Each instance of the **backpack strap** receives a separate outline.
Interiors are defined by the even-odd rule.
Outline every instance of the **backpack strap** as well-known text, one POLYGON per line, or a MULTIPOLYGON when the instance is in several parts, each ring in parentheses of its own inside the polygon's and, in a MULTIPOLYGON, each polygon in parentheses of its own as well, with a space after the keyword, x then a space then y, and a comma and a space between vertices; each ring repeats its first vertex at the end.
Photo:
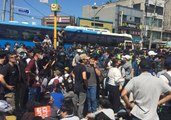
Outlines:
POLYGON ((171 85, 171 76, 166 72, 163 74, 161 75, 163 75, 168 79, 170 87, 171 85))

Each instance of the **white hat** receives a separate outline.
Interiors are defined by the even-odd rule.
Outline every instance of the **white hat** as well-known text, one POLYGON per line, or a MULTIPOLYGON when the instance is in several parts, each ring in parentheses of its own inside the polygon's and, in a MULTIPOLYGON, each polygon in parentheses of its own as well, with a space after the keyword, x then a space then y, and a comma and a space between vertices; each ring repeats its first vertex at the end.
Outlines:
POLYGON ((149 51, 148 54, 150 56, 154 55, 154 56, 158 54, 153 51, 149 51))
POLYGON ((131 56, 130 55, 126 55, 121 58, 126 58, 128 60, 132 59, 131 58, 131 56))
POLYGON ((78 49, 76 50, 78 53, 82 53, 84 51, 82 49, 78 49))

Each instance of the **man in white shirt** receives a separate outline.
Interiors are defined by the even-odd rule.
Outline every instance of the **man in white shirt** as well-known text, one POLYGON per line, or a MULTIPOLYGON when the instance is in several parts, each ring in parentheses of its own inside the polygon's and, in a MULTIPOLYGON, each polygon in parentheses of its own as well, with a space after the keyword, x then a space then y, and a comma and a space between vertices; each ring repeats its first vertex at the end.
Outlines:
POLYGON ((133 120, 159 120, 159 118, 156 111, 157 111, 158 104, 159 105, 168 101, 171 99, 171 87, 168 86, 170 85, 165 84, 161 79, 153 76, 148 72, 146 72, 150 69, 149 64, 149 63, 146 59, 142 59, 140 63, 140 69, 142 73, 139 76, 135 77, 129 81, 122 92, 122 95, 121 95, 123 99, 126 104, 127 108, 131 109, 131 113, 133 117, 133 120), (133 102, 130 102, 127 96, 128 92, 129 93, 132 92, 133 96, 133 102), (159 99, 161 94, 163 94, 164 93, 168 93, 167 95, 160 100, 159 99))

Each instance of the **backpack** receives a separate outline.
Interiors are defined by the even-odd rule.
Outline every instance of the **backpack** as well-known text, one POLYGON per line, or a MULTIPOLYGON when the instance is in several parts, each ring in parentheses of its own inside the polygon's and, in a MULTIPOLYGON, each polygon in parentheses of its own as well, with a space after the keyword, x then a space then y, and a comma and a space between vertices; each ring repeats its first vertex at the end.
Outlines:
POLYGON ((169 86, 171 86, 171 76, 166 72, 161 75, 165 76, 168 80, 169 82, 169 86))

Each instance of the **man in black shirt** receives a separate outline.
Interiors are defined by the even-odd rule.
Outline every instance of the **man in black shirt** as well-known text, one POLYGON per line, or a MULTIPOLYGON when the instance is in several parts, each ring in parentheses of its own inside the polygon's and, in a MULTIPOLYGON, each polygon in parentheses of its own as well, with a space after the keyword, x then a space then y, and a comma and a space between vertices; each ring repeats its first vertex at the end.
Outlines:
POLYGON ((57 54, 57 58, 58 62, 57 60, 57 65, 59 68, 59 69, 63 70, 64 68, 65 66, 66 68, 67 61, 67 57, 63 47, 61 45, 59 48, 58 56, 57 54))
POLYGON ((13 86, 8 85, 4 79, 2 73, 3 69, 3 65, 6 58, 6 54, 5 51, 0 51, 0 100, 3 100, 4 98, 5 90, 4 92, 4 87, 5 87, 10 90, 14 89, 13 88, 13 86))
POLYGON ((75 80, 74 90, 74 94, 75 92, 73 103, 74 101, 74 106, 77 112, 80 119, 83 118, 83 113, 84 105, 86 98, 87 86, 87 82, 86 69, 85 64, 88 62, 86 61, 90 58, 85 54, 81 54, 80 57, 80 64, 78 64, 74 67, 73 72, 73 76, 75 80), (77 109, 77 104, 79 104, 78 108, 77 109))
MULTIPOLYGON (((17 56, 16 53, 9 53, 8 56, 8 63, 5 65, 4 66, 2 70, 2 77, 7 83, 8 84, 12 86, 16 86, 17 82, 17 81, 19 78, 19 72, 16 65, 17 60, 17 56)), ((6 100, 13 108, 14 111, 15 107, 15 89, 5 89, 5 96, 6 100)))

